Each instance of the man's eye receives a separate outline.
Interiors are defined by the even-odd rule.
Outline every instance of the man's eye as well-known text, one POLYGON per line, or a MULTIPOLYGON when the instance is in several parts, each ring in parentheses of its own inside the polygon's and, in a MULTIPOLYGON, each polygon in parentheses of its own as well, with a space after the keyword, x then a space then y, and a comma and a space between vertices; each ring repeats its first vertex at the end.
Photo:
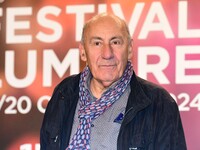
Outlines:
POLYGON ((115 41, 111 41, 111 45, 121 45, 123 43, 119 40, 113 40, 115 41))
POLYGON ((102 44, 99 42, 94 42, 94 45, 98 46, 102 44))
POLYGON ((93 41, 92 44, 94 46, 101 46, 103 44, 101 42, 97 41, 93 41))

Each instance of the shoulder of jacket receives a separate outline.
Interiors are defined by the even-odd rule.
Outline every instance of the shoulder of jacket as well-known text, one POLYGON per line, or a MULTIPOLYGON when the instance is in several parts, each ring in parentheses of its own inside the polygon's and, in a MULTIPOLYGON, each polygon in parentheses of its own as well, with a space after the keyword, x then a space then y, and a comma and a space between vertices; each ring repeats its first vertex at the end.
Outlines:
POLYGON ((137 77, 138 84, 139 84, 143 92, 147 97, 153 101, 157 101, 158 103, 158 101, 174 103, 175 102, 168 91, 160 85, 154 83, 146 80, 139 77, 137 77))
POLYGON ((55 87, 54 92, 54 93, 59 91, 62 95, 63 94, 67 92, 67 93, 71 91, 72 92, 76 91, 78 88, 79 87, 80 73, 78 74, 69 76, 64 79, 55 87))

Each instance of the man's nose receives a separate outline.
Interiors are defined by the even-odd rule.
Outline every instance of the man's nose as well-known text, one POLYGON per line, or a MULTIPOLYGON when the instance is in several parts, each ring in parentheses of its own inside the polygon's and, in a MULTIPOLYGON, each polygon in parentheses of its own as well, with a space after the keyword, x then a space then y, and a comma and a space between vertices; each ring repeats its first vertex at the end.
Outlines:
POLYGON ((110 44, 104 44, 102 48, 101 54, 102 58, 106 59, 110 59, 113 58, 114 54, 113 56, 113 49, 110 44))

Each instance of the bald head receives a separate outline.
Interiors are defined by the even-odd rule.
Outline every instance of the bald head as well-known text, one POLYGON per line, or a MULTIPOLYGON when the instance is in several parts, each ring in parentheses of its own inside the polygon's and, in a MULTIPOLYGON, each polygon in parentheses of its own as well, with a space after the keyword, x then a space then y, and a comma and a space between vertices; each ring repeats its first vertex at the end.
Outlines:
POLYGON ((85 23, 84 27, 83 28, 82 34, 82 38, 81 40, 83 44, 85 40, 87 37, 87 33, 89 29, 90 31, 90 27, 98 23, 103 23, 107 21, 111 21, 115 23, 120 29, 121 27, 122 32, 124 32, 124 34, 128 39, 130 42, 131 38, 128 27, 125 21, 118 17, 118 16, 111 14, 106 13, 102 13, 100 14, 99 14, 95 16, 85 23))

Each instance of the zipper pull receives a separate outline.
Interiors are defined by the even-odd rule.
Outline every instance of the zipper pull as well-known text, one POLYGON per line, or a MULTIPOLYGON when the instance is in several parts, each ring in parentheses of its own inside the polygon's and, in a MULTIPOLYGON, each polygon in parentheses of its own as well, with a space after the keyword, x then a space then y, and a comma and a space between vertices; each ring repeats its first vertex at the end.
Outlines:
POLYGON ((54 139, 55 144, 56 143, 58 139, 58 134, 54 139))

